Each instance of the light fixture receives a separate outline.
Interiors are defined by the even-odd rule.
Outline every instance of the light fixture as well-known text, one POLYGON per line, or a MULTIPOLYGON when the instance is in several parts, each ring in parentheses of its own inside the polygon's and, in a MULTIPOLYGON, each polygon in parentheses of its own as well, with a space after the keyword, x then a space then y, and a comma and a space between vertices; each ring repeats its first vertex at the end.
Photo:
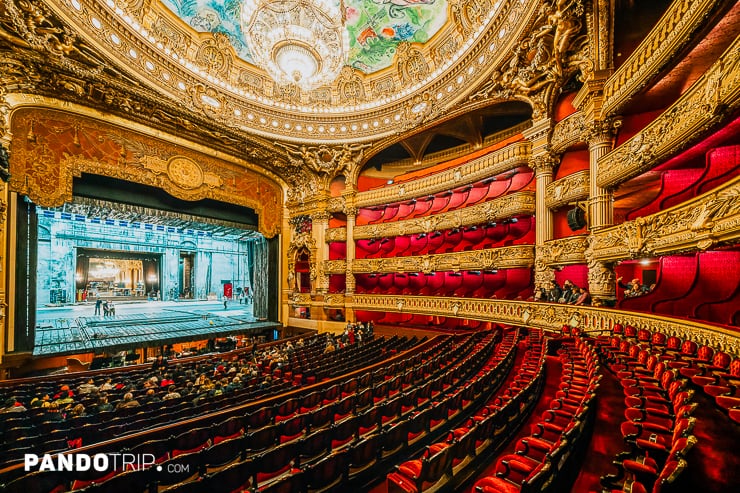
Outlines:
POLYGON ((349 44, 348 34, 344 27, 344 14, 341 0, 241 0, 241 25, 254 62, 265 70, 280 85, 296 84, 303 89, 308 90, 334 82, 345 63, 349 44))

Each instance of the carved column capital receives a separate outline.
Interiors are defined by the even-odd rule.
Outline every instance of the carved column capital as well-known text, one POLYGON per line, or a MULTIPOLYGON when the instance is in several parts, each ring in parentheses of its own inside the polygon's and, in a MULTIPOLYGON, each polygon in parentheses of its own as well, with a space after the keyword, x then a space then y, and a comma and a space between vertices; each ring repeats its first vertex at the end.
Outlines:
POLYGON ((616 277, 612 264, 603 262, 596 260, 594 249, 595 239, 592 234, 588 239, 588 246, 584 252, 588 267, 588 275, 589 291, 593 300, 604 302, 610 304, 616 297, 616 277))
POLYGON ((538 177, 541 175, 552 175, 554 169, 559 163, 559 158, 548 150, 544 153, 533 157, 530 161, 530 166, 535 172, 535 176, 538 177))
POLYGON ((589 143, 589 147, 609 145, 611 147, 612 141, 622 124, 621 118, 608 118, 601 120, 594 120, 586 124, 583 135, 583 140, 589 143))

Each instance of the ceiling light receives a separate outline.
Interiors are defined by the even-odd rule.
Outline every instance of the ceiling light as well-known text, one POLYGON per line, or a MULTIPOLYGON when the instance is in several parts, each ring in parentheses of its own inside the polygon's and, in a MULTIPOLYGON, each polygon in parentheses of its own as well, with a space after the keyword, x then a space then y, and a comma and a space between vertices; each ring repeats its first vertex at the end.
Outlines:
POLYGON ((242 0, 241 22, 254 62, 265 70, 280 85, 295 84, 306 90, 329 84, 334 81, 345 63, 349 44, 348 35, 344 27, 344 16, 337 0, 242 0))

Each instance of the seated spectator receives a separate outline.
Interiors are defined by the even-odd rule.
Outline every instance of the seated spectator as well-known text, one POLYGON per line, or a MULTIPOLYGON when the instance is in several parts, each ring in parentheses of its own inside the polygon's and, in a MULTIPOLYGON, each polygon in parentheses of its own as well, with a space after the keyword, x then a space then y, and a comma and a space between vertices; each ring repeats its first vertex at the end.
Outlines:
POLYGON ((163 378, 160 382, 160 387, 168 387, 174 384, 174 380, 170 374, 165 374, 163 378))
POLYGON ((152 403, 161 402, 162 399, 160 399, 156 392, 153 388, 149 388, 146 392, 144 397, 143 400, 143 404, 148 404, 152 403))
POLYGON ((109 403, 108 396, 107 394, 100 394, 97 405, 97 412, 106 412, 113 411, 114 409, 113 405, 109 403))
POLYGON ((167 359, 162 355, 160 355, 153 361, 152 366, 152 370, 156 371, 157 370, 165 369, 169 366, 168 365, 167 359))
POLYGON ((562 290, 558 284, 554 279, 551 283, 550 288, 548 292, 548 296, 547 301, 552 302, 558 302, 562 295, 562 290))
POLYGON ((629 284, 625 284, 621 282, 622 278, 620 276, 617 280, 619 287, 625 290, 624 295, 626 298, 635 297, 643 295, 646 291, 641 285, 640 281, 636 278, 632 280, 629 284))
POLYGON ((99 390, 102 391, 107 391, 113 389, 112 379, 111 378, 107 378, 104 383, 100 385, 99 390))
POLYGON ((74 396, 74 392, 70 390, 70 386, 65 384, 60 387, 60 391, 58 392, 53 396, 54 400, 57 400, 63 398, 68 398, 66 397, 73 398, 74 396))
POLYGON ((44 417, 46 421, 56 422, 60 422, 65 420, 65 415, 60 405, 54 400, 46 410, 44 417))
POLYGON ((86 383, 80 385, 77 390, 78 394, 82 395, 94 393, 98 391, 98 387, 94 384, 94 380, 91 378, 89 378, 86 383))
POLYGON ((127 392, 124 396, 122 400, 117 404, 116 409, 120 409, 138 407, 140 406, 140 403, 134 399, 132 392, 127 392))
POLYGON ((591 302, 590 295, 586 289, 584 288, 579 288, 578 293, 578 297, 574 303, 572 304, 577 305, 590 305, 591 302))
POLYGON ((162 400, 168 400, 181 398, 180 392, 179 394, 176 390, 176 389, 175 385, 169 385, 167 392, 163 397, 162 400))
POLYGON ((85 416, 85 408, 83 404, 79 403, 77 404, 71 408, 67 416, 68 418, 85 416))
POLYGON ((25 412, 27 409, 19 402, 15 398, 11 397, 6 400, 3 405, 0 409, 0 413, 6 414, 9 413, 18 413, 25 412))

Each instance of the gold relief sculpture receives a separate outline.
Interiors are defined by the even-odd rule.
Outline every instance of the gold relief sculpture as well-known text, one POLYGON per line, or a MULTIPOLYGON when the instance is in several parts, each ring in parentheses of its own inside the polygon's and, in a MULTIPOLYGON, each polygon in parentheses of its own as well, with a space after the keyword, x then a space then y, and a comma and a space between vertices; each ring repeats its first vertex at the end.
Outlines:
POLYGON ((397 74, 403 86, 408 87, 425 79, 430 72, 430 68, 422 52, 418 49, 412 46, 411 43, 405 41, 398 44, 396 51, 396 66, 397 74))
POLYGON ((232 65, 231 45, 229 39, 224 33, 212 33, 211 39, 205 39, 199 47, 195 57, 195 61, 213 75, 228 76, 232 65))
POLYGON ((724 3, 717 0, 677 0, 670 4, 667 11, 638 47, 607 81, 603 91, 604 99, 603 108, 604 114, 612 115, 617 114, 630 99, 662 72, 663 68, 669 65, 681 52, 692 36, 686 35, 699 29, 711 19, 711 13, 724 3))
POLYGON ((298 145, 275 142, 276 146, 284 149, 291 164, 296 168, 307 167, 315 173, 327 175, 332 178, 358 164, 363 160, 364 150, 371 146, 371 144, 345 144, 332 146, 323 144, 316 146, 298 145))
POLYGON ((484 21, 491 8, 491 4, 490 0, 450 0, 450 11, 457 30, 463 37, 467 37, 484 21))
POLYGON ((342 69, 337 79, 337 88, 339 96, 339 100, 341 104, 357 104, 365 100, 365 90, 363 80, 362 78, 356 70, 349 66, 342 67, 342 69))
POLYGON ((545 202, 547 207, 551 209, 555 209, 588 198, 589 192, 590 170, 583 170, 571 174, 558 180, 552 182, 547 186, 545 202))
POLYGON ((537 258, 541 260, 546 266, 554 266, 574 264, 586 263, 586 258, 584 253, 588 245, 588 236, 573 236, 545 242, 543 245, 537 247, 537 258))
MULTIPOLYGON (((508 247, 430 255, 372 259, 354 259, 352 266, 352 273, 418 272, 429 273, 437 271, 441 272, 456 271, 487 270, 531 267, 534 262, 534 247, 530 245, 520 245, 508 247)), ((331 264, 334 269, 333 264, 325 263, 325 267, 331 264)))
POLYGON ((337 228, 331 228, 327 229, 325 238, 327 243, 334 242, 340 242, 347 241, 347 231, 346 227, 341 227, 337 228))
POLYGON ((332 308, 344 307, 345 303, 345 298, 343 294, 328 294, 324 296, 323 303, 325 307, 334 307, 332 308))
POLYGON ((578 327, 581 331, 592 334, 609 333, 615 324, 628 324, 654 332, 658 332, 703 344, 707 344, 735 356, 740 356, 740 337, 737 332, 725 328, 702 323, 694 320, 676 319, 645 313, 625 312, 609 308, 494 299, 487 299, 410 296, 361 294, 355 294, 346 307, 356 310, 411 313, 415 314, 488 321, 517 326, 535 327, 548 331, 560 332, 563 325, 578 327))
POLYGON ((544 289, 549 290, 552 282, 555 278, 554 270, 546 261, 546 255, 543 251, 544 247, 540 245, 536 247, 534 267, 534 286, 536 290, 544 289))
POLYGON ((740 176, 714 190, 674 207, 612 227, 597 231, 593 236, 593 257, 601 261, 612 261, 633 258, 673 254, 686 251, 704 250, 724 244, 736 242, 740 237, 740 176))
POLYGON ((554 126, 550 142, 553 153, 560 153, 571 147, 577 143, 583 141, 583 133, 586 127, 584 114, 578 111, 557 122, 554 126))
POLYGON ((346 260, 325 260, 323 263, 323 269, 324 273, 329 274, 345 274, 347 270, 347 264, 346 260))
POLYGON ((627 180, 651 169, 705 136, 708 130, 725 115, 730 114, 740 106, 740 38, 736 38, 734 42, 716 62, 669 108, 646 127, 615 149, 598 160, 597 184, 603 188, 613 188, 627 180))
POLYGON ((470 161, 462 165, 437 173, 433 176, 422 178, 398 185, 393 185, 370 191, 357 193, 356 200, 358 208, 379 205, 426 196, 445 191, 451 188, 472 183, 515 168, 528 165, 531 157, 531 144, 527 142, 517 142, 503 148, 470 161))
POLYGON ((425 232, 428 233, 437 230, 451 229, 456 227, 476 225, 489 221, 499 220, 521 214, 533 214, 535 210, 535 201, 534 192, 524 191, 518 192, 486 202, 467 207, 461 210, 444 213, 428 217, 362 226, 354 226, 354 240, 399 236, 425 232))

